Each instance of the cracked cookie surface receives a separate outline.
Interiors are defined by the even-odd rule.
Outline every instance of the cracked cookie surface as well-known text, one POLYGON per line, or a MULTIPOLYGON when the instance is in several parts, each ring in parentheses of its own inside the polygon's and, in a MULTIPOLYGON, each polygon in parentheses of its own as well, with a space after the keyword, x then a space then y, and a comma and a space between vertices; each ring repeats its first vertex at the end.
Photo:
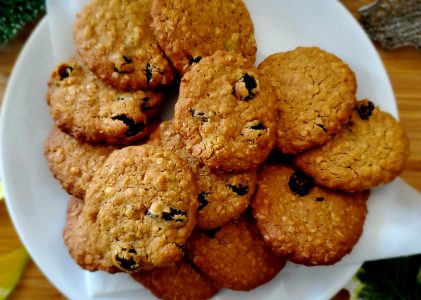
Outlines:
POLYGON ((204 229, 209 229, 221 226, 231 220, 239 217, 244 210, 248 207, 250 199, 254 193, 257 180, 257 173, 255 169, 239 172, 214 172, 208 167, 200 163, 190 155, 185 147, 182 137, 177 133, 174 127, 173 121, 166 121, 161 123, 157 129, 151 134, 147 143, 154 145, 161 146, 176 153, 188 162, 192 171, 196 175, 198 191, 197 196, 199 203, 197 214, 197 227, 204 229))
POLYGON ((204 57, 214 54, 218 50, 232 51, 242 55, 253 64, 255 60, 256 48, 253 25, 246 6, 241 0, 214 0, 206 1, 196 0, 188 1, 166 0, 154 0, 152 7, 153 26, 157 40, 167 56, 179 72, 183 75, 204 57))
POLYGON ((325 143, 336 133, 340 130, 341 126, 348 122, 352 109, 355 105, 356 79, 352 70, 336 56, 315 47, 304 48, 300 47, 290 51, 271 55, 262 62, 258 68, 271 84, 277 99, 277 107, 279 113, 276 136, 276 147, 285 154, 294 154, 325 143))
POLYGON ((106 142, 110 144, 126 144, 133 143, 145 137, 148 133, 148 120, 159 112, 163 99, 163 94, 159 92, 138 90, 133 92, 125 92, 116 90, 106 85, 85 68, 82 62, 76 58, 66 63, 62 63, 55 69, 50 78, 47 99, 51 115, 55 121, 57 127, 80 140, 91 142, 106 142))
POLYGON ((318 148, 312 149, 295 157, 294 162, 297 167, 315 178, 317 183, 328 188, 354 192, 359 191, 390 182, 403 171, 409 152, 409 141, 403 128, 389 113, 383 112, 368 100, 358 101, 357 108, 353 111, 348 125, 344 126, 338 134, 326 144, 318 148))
POLYGON ((315 185, 308 186, 308 179, 288 166, 280 165, 265 165, 260 173, 256 195, 252 202, 252 210, 259 229, 266 243, 272 247, 274 253, 284 256, 292 262, 310 266, 317 265, 330 265, 335 263, 351 251, 361 236, 367 211, 366 202, 369 195, 368 191, 360 193, 349 193, 329 191, 315 185))
POLYGON ((83 222, 89 230, 89 238, 95 247, 94 251, 110 266, 114 266, 125 272, 130 272, 140 269, 149 269, 155 266, 165 266, 180 260, 184 253, 183 245, 191 233, 196 222, 196 212, 198 205, 195 179, 188 166, 179 156, 160 147, 148 145, 126 147, 120 150, 114 151, 103 165, 95 174, 86 193, 85 204, 81 217, 83 222))
POLYGON ((78 140, 54 127, 53 127, 47 139, 44 144, 44 154, 47 160, 51 173, 60 183, 64 190, 76 197, 83 199, 87 188, 95 173, 102 165, 110 154, 118 148, 105 145, 94 145, 87 143, 78 141, 78 140))
POLYGON ((174 299, 181 300, 205 300, 210 298, 217 293, 220 289, 215 282, 203 274, 190 262, 186 259, 184 259, 173 266, 158 268, 150 270, 141 271, 130 274, 133 278, 151 291, 157 298, 170 300, 174 299))
POLYGON ((218 51, 214 55, 204 58, 182 78, 179 98, 175 107, 175 126, 180 135, 184 137, 186 145, 192 155, 202 163, 215 170, 239 171, 254 168, 264 161, 272 149, 274 141, 275 108, 270 86, 253 65, 245 59, 235 53, 218 51))
POLYGON ((284 267, 286 260, 281 257, 276 257, 264 244, 264 242, 258 231, 254 221, 250 219, 245 214, 238 219, 230 222, 224 225, 218 230, 208 231, 195 231, 187 243, 187 254, 192 261, 201 271, 223 287, 238 290, 242 290, 247 291, 255 288, 271 280, 284 267))
POLYGON ((173 79, 173 71, 154 37, 153 31, 150 25, 152 21, 150 14, 152 0, 114 0, 110 1, 92 0, 78 15, 73 30, 77 51, 90 70, 106 83, 116 88, 126 90, 133 90, 170 84, 173 79))

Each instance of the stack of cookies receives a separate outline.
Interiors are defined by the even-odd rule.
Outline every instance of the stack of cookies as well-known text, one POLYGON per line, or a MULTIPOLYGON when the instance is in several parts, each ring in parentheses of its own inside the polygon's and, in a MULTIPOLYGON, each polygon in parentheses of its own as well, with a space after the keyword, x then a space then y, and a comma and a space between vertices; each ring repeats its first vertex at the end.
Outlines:
POLYGON ((45 143, 45 154, 52 174, 70 195, 64 239, 71 256, 83 268, 91 271, 126 272, 162 299, 205 299, 213 296, 221 288, 249 291, 267 282, 280 273, 287 260, 309 266, 334 264, 351 251, 361 236, 367 211, 366 203, 370 188, 392 181, 402 170, 408 155, 408 140, 399 122, 368 100, 356 101, 356 78, 349 66, 334 55, 317 48, 301 48, 267 57, 256 69, 255 64, 256 45, 252 20, 242 0, 114 0, 110 1, 92 0, 78 16, 73 29, 77 52, 72 59, 57 66, 50 79, 47 100, 55 125, 45 143), (173 85, 180 87, 173 120, 160 122, 157 117, 173 85))

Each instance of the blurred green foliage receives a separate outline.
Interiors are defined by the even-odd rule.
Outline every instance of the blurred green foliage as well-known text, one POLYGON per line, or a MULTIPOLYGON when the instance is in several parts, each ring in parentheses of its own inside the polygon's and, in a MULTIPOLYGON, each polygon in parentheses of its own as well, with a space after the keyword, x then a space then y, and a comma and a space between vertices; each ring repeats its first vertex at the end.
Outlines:
POLYGON ((38 16, 43 13, 45 13, 45 0, 0 0, 0 45, 7 43, 11 39, 29 22, 33 20, 38 16))
POLYGON ((420 281, 421 255, 417 255, 413 256, 393 259, 366 262, 357 274, 357 278, 363 285, 356 298, 363 300, 417 300, 421 299, 421 283, 420 281))

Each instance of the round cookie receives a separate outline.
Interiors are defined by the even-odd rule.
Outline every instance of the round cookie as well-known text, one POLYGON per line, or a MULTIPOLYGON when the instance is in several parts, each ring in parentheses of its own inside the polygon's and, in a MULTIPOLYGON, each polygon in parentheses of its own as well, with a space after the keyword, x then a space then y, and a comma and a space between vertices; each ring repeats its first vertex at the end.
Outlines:
POLYGON ((191 66, 197 63, 204 57, 212 55, 218 50, 232 51, 242 55, 252 63, 255 61, 256 47, 253 24, 246 6, 241 0, 214 0, 206 1, 196 0, 188 1, 166 0, 154 0, 152 7, 151 14, 153 18, 153 26, 156 37, 162 49, 178 71, 183 75, 189 70, 191 66))
POLYGON ((361 236, 367 211, 366 202, 369 195, 368 191, 361 193, 346 193, 329 191, 314 185, 314 180, 300 171, 296 171, 290 167, 282 165, 265 165, 259 175, 258 188, 252 204, 252 208, 259 230, 267 244, 271 246, 274 253, 286 257, 293 262, 310 266, 334 264, 351 251, 361 236))
POLYGON ((47 160, 51 173, 60 183, 64 190, 76 197, 84 199, 85 192, 97 169, 100 168, 110 154, 118 148, 105 145, 93 145, 88 143, 80 142, 71 136, 61 131, 54 126, 44 144, 44 154, 47 160))
POLYGON ((164 121, 160 125, 151 135, 147 143, 163 147, 174 152, 187 161, 196 177, 198 190, 197 198, 200 204, 197 213, 197 227, 204 229, 209 229, 221 226, 231 220, 238 218, 241 214, 248 206, 255 189, 257 180, 257 173, 255 169, 239 172, 230 172, 218 173, 213 171, 208 167, 200 163, 190 155, 185 147, 182 137, 177 133, 173 125, 173 121, 164 121))
POLYGON ((409 142, 404 129, 389 113, 383 112, 371 102, 367 100, 359 101, 356 109, 352 113, 350 122, 328 143, 318 148, 312 149, 295 157, 294 162, 297 167, 315 178, 317 183, 328 188, 354 192, 359 191, 390 182, 403 171, 409 152, 409 142))
POLYGON ((118 268, 106 262, 100 252, 96 252, 93 242, 89 235, 89 229, 86 223, 81 216, 84 205, 84 201, 78 198, 71 196, 68 203, 66 222, 63 233, 64 242, 68 250, 70 255, 76 262, 79 265, 83 268, 90 271, 103 270, 112 273, 120 272, 118 268))
POLYGON ((148 145, 127 147, 114 151, 103 165, 95 174, 86 193, 84 210, 82 216, 90 231, 90 237, 95 243, 95 251, 101 253, 105 261, 110 265, 114 265, 123 271, 130 272, 139 269, 149 269, 156 266, 165 266, 180 260, 184 253, 183 245, 191 233, 196 222, 196 211, 198 206, 195 179, 186 163, 177 155, 160 147, 148 145))
POLYGON ((218 51, 214 55, 204 58, 182 78, 179 97, 175 107, 175 128, 184 137, 186 146, 194 157, 204 164, 215 170, 238 171, 256 167, 266 159, 272 149, 274 141, 275 111, 274 100, 271 94, 271 88, 265 79, 261 77, 257 69, 247 60, 235 53, 218 51))
POLYGON ((170 84, 173 79, 173 70, 156 41, 151 27, 152 19, 150 15, 152 0, 115 0, 111 1, 93 0, 78 14, 74 27, 73 32, 77 50, 87 67, 99 78, 108 84, 118 89, 127 90, 133 90, 170 84))
POLYGON ((243 215, 238 219, 226 224, 220 228, 209 231, 195 231, 187 243, 187 253, 189 257, 198 268, 205 274, 223 287, 238 290, 242 290, 247 291, 255 288, 271 280, 284 267, 286 260, 280 257, 276 257, 269 249, 265 247, 264 242, 260 235, 254 222, 243 215))
POLYGON ((149 91, 122 92, 107 86, 85 68, 79 59, 75 58, 68 62, 59 65, 52 74, 50 79, 47 100, 52 117, 59 128, 80 140, 91 142, 106 142, 112 144, 124 144, 136 142, 148 134, 148 122, 151 117, 158 113, 163 99, 163 94, 159 92, 149 91))
POLYGON ((135 272, 131 274, 132 278, 133 278, 147 288, 158 298, 168 300, 172 299, 183 300, 202 300, 209 299, 218 292, 220 288, 216 284, 216 283, 204 275, 190 262, 186 259, 184 259, 173 266, 159 268, 155 268, 151 270, 135 272))
POLYGON ((265 59, 258 68, 262 74, 272 85, 277 101, 277 107, 279 114, 276 135, 276 147, 285 154, 294 154, 325 143, 336 133, 340 130, 341 126, 348 122, 352 109, 355 105, 356 79, 352 70, 336 56, 315 47, 305 48, 299 47, 292 51, 274 54, 265 59))

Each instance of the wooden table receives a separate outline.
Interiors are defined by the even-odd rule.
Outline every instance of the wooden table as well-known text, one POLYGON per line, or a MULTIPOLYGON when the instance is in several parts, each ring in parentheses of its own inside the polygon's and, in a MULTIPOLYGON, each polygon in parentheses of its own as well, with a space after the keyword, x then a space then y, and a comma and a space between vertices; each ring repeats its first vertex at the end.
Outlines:
MULTIPOLYGON (((402 123, 407 130, 411 143, 411 154, 405 170, 402 176, 405 180, 416 188, 421 192, 421 51, 416 51, 413 49, 408 48, 388 52, 378 49, 380 55, 385 65, 393 86, 397 100, 402 123)), ((27 266, 20 282, 9 299, 64 299, 64 297, 58 292, 38 269, 34 263, 30 261, 27 266)), ((1 99, 9 76, 18 54, 33 27, 33 25, 28 28, 5 48, 0 49, 0 99, 1 99)), ((4 203, 0 203, 0 255, 18 248, 21 244, 10 220, 5 207, 4 203)), ((372 1, 368 0, 343 0, 342 2, 348 7, 353 14, 357 16, 356 9, 372 1)))

